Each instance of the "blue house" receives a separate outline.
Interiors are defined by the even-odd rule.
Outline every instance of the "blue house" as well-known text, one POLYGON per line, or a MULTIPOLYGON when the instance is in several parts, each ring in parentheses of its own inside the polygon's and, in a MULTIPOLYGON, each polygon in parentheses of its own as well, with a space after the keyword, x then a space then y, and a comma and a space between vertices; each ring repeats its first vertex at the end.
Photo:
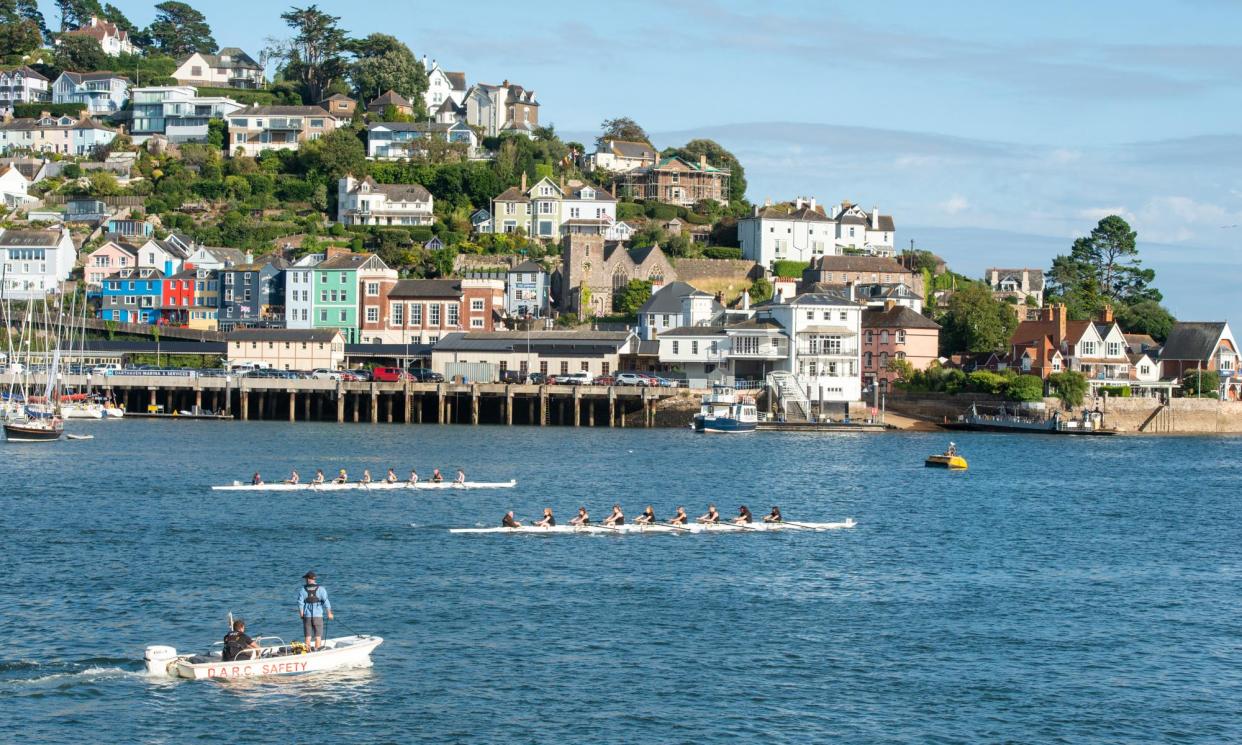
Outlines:
POLYGON ((154 225, 143 220, 123 219, 108 219, 105 225, 105 233, 120 236, 126 238, 151 238, 154 234, 154 225))
POLYGON ((102 282, 100 319, 125 323, 154 324, 160 321, 164 273, 157 269, 147 267, 124 268, 115 275, 107 278, 102 282))

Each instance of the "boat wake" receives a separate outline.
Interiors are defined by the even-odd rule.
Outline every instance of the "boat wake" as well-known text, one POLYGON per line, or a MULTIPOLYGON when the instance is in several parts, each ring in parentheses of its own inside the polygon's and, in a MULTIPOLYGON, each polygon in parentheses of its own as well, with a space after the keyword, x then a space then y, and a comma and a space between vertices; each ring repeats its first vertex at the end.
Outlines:
POLYGON ((63 690, 77 685, 90 684, 103 680, 122 678, 144 678, 140 664, 131 659, 123 658, 89 658, 76 661, 43 662, 28 660, 0 661, 0 690, 16 694, 23 692, 34 693, 48 689, 63 690))

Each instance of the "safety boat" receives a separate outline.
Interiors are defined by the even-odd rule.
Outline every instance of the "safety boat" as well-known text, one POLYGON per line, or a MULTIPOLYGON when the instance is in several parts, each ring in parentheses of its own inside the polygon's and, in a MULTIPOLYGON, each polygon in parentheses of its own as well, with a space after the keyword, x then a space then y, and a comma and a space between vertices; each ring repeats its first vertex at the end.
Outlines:
POLYGON ((381 637, 369 635, 354 635, 325 640, 322 649, 308 652, 299 641, 289 645, 278 637, 260 637, 254 640, 261 646, 256 650, 244 650, 236 660, 222 661, 222 649, 199 655, 180 655, 175 648, 163 645, 153 645, 146 648, 143 659, 149 676, 169 676, 193 680, 250 678, 270 676, 290 675, 350 668, 372 667, 371 653, 384 641, 381 637))
POLYGON ((967 470, 968 464, 966 460, 961 455, 945 453, 928 456, 925 462, 925 467, 942 468, 953 470, 967 470))
POLYGON ((725 385, 714 385, 711 392, 703 396, 699 413, 694 416, 692 425, 695 432, 710 433, 738 433, 755 431, 758 423, 757 406, 752 398, 738 395, 734 387, 725 385))

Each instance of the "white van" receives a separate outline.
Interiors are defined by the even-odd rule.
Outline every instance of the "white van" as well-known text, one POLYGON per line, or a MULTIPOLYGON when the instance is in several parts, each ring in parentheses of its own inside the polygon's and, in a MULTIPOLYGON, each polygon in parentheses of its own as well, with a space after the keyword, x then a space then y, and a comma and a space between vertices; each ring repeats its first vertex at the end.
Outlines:
POLYGON ((232 362, 228 363, 227 368, 231 373, 244 374, 258 370, 265 370, 272 369, 272 364, 267 362, 257 361, 241 361, 236 363, 232 362))
POLYGON ((91 368, 90 373, 93 375, 110 375, 119 374, 122 369, 121 365, 117 363, 102 363, 91 368))

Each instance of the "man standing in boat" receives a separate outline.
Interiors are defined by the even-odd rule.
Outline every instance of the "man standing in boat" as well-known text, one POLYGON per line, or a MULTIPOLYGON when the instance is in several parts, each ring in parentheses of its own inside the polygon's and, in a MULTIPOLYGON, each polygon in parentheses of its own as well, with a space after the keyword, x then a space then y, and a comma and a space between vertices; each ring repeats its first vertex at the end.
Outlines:
POLYGON ((306 645, 309 649, 317 651, 322 645, 322 640, 324 636, 324 617, 331 621, 334 617, 326 589, 317 584, 317 580, 315 571, 309 571, 303 576, 304 584, 299 593, 299 613, 302 620, 306 645))

